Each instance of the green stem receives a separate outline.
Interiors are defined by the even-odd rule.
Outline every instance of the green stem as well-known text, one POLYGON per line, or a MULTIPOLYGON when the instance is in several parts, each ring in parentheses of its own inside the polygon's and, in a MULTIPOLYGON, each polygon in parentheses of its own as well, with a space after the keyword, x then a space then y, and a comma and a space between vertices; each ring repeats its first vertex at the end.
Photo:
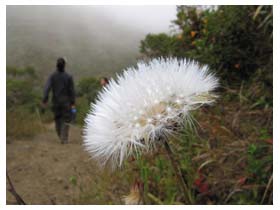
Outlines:
POLYGON ((183 176, 181 169, 177 161, 175 160, 174 155, 167 141, 165 139, 164 144, 165 149, 167 152, 168 158, 170 159, 171 163, 172 166, 177 179, 179 185, 182 192, 183 193, 186 200, 188 202, 191 204, 193 204, 193 201, 190 192, 184 179, 183 176))

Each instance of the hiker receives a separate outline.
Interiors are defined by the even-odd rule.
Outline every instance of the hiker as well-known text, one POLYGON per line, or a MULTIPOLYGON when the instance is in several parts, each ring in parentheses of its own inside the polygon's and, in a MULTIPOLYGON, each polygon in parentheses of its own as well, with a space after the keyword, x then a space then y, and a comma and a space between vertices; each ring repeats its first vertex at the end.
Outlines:
POLYGON ((61 144, 68 144, 69 123, 71 122, 73 114, 76 112, 75 105, 75 97, 74 84, 72 76, 65 72, 65 68, 66 62, 64 58, 57 58, 56 69, 49 77, 45 86, 44 90, 44 94, 42 102, 43 109, 47 107, 49 92, 52 91, 52 110, 54 113, 55 127, 57 134, 61 141, 61 144))
POLYGON ((109 81, 107 77, 102 77, 100 80, 100 84, 101 86, 105 86, 110 83, 109 82, 109 81))

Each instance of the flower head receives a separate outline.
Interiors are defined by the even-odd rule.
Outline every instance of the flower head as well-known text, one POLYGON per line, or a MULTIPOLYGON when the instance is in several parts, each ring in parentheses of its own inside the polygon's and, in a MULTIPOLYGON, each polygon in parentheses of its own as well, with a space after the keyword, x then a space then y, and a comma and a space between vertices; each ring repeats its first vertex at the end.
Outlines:
POLYGON ((109 161, 115 166, 117 165, 121 166, 123 160, 134 152, 143 149, 149 149, 153 147, 158 140, 175 132, 179 128, 184 125, 185 120, 190 119, 190 111, 196 109, 202 105, 214 103, 215 95, 211 92, 218 86, 218 79, 208 72, 208 66, 201 66, 196 62, 171 58, 169 59, 155 59, 147 63, 139 62, 136 67, 129 68, 120 75, 119 74, 116 80, 111 80, 109 84, 101 91, 95 104, 91 104, 91 109, 85 120, 86 123, 84 131, 84 144, 87 151, 103 165, 109 161))

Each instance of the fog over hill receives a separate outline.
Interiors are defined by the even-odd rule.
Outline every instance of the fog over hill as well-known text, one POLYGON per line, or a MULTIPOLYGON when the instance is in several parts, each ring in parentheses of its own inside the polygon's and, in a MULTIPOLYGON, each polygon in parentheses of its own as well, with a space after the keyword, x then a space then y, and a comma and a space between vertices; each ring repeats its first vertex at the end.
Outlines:
MULTIPOLYGON (((125 22, 125 16, 119 15, 123 13, 120 7, 116 10, 113 6, 108 7, 104 6, 7 6, 7 65, 19 67, 26 66, 33 66, 40 74, 44 78, 54 69, 56 58, 63 55, 67 58, 69 71, 76 77, 95 76, 110 76, 124 68, 135 63, 139 56, 139 48, 140 40, 144 38, 146 34, 152 32, 156 33, 163 30, 167 31, 170 21, 163 19, 164 27, 160 21, 157 28, 152 26, 146 18, 141 25, 141 19, 134 19, 133 12, 137 11, 137 7, 128 7, 124 10, 130 11, 131 19, 130 21, 125 22)), ((157 8, 146 10, 150 13, 157 8)), ((137 16, 146 14, 140 12, 137 16)), ((142 12, 146 9, 142 7, 142 12)))

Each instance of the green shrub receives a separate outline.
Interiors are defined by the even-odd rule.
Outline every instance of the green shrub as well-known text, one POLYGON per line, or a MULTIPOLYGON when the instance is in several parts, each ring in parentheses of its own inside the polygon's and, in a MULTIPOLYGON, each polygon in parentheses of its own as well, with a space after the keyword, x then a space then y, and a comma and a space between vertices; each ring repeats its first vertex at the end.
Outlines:
POLYGON ((80 97, 79 96, 76 100, 76 107, 77 111, 76 122, 77 124, 82 125, 84 124, 84 120, 86 116, 87 112, 88 113, 90 106, 88 102, 88 99, 84 96, 80 97))
POLYGON ((80 80, 77 86, 77 96, 85 96, 88 101, 88 103, 94 102, 99 90, 101 89, 101 85, 100 84, 99 79, 92 77, 88 77, 90 78, 84 78, 80 80))
POLYGON ((29 138, 42 131, 43 126, 41 117, 38 105, 40 101, 40 89, 38 85, 38 79, 34 69, 30 67, 22 68, 7 67, 6 96, 6 100, 7 108, 6 112, 7 116, 7 138, 29 138))
POLYGON ((236 82, 240 84, 242 80, 246 80, 252 76, 257 70, 261 68, 268 74, 272 74, 272 40, 272 6, 263 6, 260 10, 258 6, 220 6, 216 9, 201 10, 199 7, 179 6, 177 9, 177 18, 173 23, 175 28, 179 28, 178 32, 172 35, 162 34, 147 35, 145 39, 141 41, 140 51, 147 56, 151 57, 158 56, 174 56, 198 60, 202 63, 207 64, 219 75, 223 82, 229 83, 236 82))
POLYGON ((29 110, 34 112, 36 108, 40 101, 41 94, 41 90, 39 87, 38 83, 38 79, 34 69, 30 67, 19 69, 11 67, 7 67, 6 95, 6 99, 7 109, 9 110, 14 109, 18 107, 23 107, 29 109, 29 110))

